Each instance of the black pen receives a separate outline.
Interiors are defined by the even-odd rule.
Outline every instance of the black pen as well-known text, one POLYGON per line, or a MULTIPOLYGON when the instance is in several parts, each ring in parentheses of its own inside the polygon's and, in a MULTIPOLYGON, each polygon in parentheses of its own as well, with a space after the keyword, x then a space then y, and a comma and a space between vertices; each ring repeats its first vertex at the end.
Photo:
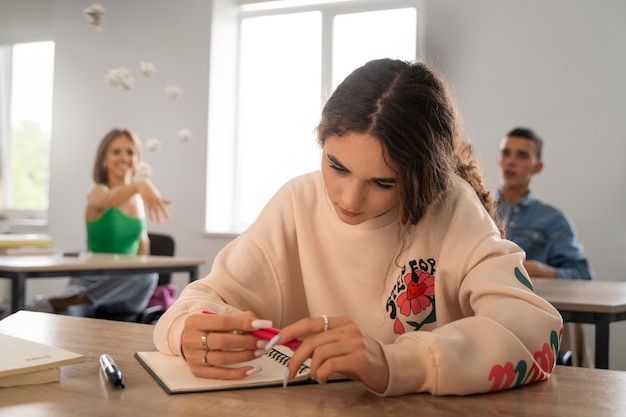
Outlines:
POLYGON ((120 388, 124 388, 122 377, 122 373, 112 358, 109 354, 102 354, 100 358, 100 362, 102 370, 106 375, 111 384, 115 386, 120 388))

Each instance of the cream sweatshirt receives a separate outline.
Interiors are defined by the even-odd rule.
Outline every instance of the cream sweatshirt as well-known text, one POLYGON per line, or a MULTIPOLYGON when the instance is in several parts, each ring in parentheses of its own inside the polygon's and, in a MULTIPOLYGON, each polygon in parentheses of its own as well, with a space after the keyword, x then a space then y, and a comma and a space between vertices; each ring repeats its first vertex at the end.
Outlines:
POLYGON ((457 178, 441 203, 434 203, 414 229, 406 249, 398 258, 398 233, 397 214, 393 211, 358 225, 347 225, 337 217, 326 192, 320 171, 293 179, 283 186, 265 207, 255 223, 219 253, 208 276, 188 285, 174 304, 157 323, 153 339, 158 350, 168 355, 179 355, 184 320, 190 314, 208 310, 224 313, 251 310, 260 318, 272 320, 277 328, 307 317, 347 315, 360 326, 362 332, 380 343, 389 367, 389 383, 383 396, 426 391, 438 395, 462 395, 507 389, 548 378, 554 368, 562 329, 562 317, 549 303, 535 294, 523 266, 524 252, 514 243, 500 238, 499 231, 470 186, 461 177, 457 178))

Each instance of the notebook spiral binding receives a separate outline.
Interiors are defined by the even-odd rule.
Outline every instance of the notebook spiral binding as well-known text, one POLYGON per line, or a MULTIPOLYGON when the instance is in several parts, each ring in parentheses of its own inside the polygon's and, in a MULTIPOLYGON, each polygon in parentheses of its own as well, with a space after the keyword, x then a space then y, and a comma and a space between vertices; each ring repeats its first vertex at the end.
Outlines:
MULTIPOLYGON (((287 366, 288 365, 291 358, 290 356, 286 354, 275 349, 273 349, 267 353, 267 356, 285 366, 287 366)), ((304 364, 302 364, 298 372, 299 374, 304 372, 310 370, 310 367, 304 364)))

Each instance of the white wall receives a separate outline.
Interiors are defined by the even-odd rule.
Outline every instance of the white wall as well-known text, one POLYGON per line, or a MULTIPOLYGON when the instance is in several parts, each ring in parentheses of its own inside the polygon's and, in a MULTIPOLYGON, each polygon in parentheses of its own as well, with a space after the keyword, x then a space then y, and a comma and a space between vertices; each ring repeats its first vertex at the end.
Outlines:
POLYGON ((54 2, 47 0, 0 0, 0 43, 26 42, 44 40, 49 40, 53 29, 53 18, 54 2))
MULTIPOLYGON (((623 161, 626 156, 626 83, 622 77, 626 72, 626 28, 622 23, 626 12, 626 3, 620 0, 605 0, 594 3, 583 0, 526 0, 426 0, 426 50, 429 56, 446 74, 454 88, 464 116, 468 132, 483 163, 488 184, 495 188, 498 182, 496 159, 499 141, 512 127, 519 125, 535 128, 544 139, 544 170, 532 183, 539 197, 565 210, 574 222, 592 268, 599 280, 625 280, 626 259, 626 165, 623 161)), ((626 354, 623 348, 626 338, 626 322, 611 324, 610 365, 612 369, 626 370, 626 354)))
MULTIPOLYGON (((585 0, 472 0, 426 0, 426 49, 428 57, 445 73, 455 89, 469 134, 484 165, 487 181, 492 188, 497 186, 496 156, 499 140, 513 125, 533 126, 545 139, 545 168, 534 184, 540 197, 566 210, 576 225, 584 250, 599 280, 622 280, 626 264, 626 169, 623 160, 626 155, 626 83, 621 79, 626 72, 626 27, 620 21, 626 14, 626 2, 615 0, 592 2, 585 0)), ((179 256, 204 256, 208 261, 201 274, 206 274, 216 253, 230 240, 224 237, 209 237, 203 233, 207 123, 211 1, 203 0, 99 0, 109 13, 103 33, 94 32, 82 17, 82 9, 92 1, 0 0, 0 41, 11 38, 11 33, 23 29, 13 23, 20 19, 52 26, 57 49, 55 80, 50 216, 49 232, 62 249, 79 249, 85 246, 83 211, 95 148, 102 135, 113 126, 133 127, 143 139, 158 137, 163 143, 161 151, 143 155, 154 168, 153 180, 172 201, 173 219, 162 225, 150 225, 151 230, 169 232, 177 239, 179 256), (126 65, 135 75, 135 88, 125 96, 105 84, 102 78, 110 68, 126 65), (139 60, 153 61, 159 72, 151 79, 142 78, 138 72, 139 60), (184 93, 176 103, 164 98, 163 88, 170 83, 178 83, 184 93), (194 132, 191 142, 182 144, 175 141, 176 130, 184 127, 194 132)), ((612 324, 610 368, 626 370, 626 355, 621 348, 626 340, 626 323, 612 324)), ((28 287, 29 295, 42 291, 43 280, 28 287)), ((52 280, 55 287, 62 286, 62 280, 52 280)), ((185 284, 182 275, 175 282, 185 284)))

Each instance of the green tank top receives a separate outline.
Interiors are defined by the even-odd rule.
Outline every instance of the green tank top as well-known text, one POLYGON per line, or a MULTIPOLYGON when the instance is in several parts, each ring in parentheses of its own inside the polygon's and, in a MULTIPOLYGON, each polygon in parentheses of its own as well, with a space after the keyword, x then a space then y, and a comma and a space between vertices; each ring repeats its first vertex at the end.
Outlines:
POLYGON ((87 242, 88 250, 95 252, 113 253, 122 254, 133 254, 138 252, 140 239, 146 229, 146 219, 130 216, 125 213, 118 207, 114 207, 106 210, 101 217, 93 221, 87 222, 87 242))

